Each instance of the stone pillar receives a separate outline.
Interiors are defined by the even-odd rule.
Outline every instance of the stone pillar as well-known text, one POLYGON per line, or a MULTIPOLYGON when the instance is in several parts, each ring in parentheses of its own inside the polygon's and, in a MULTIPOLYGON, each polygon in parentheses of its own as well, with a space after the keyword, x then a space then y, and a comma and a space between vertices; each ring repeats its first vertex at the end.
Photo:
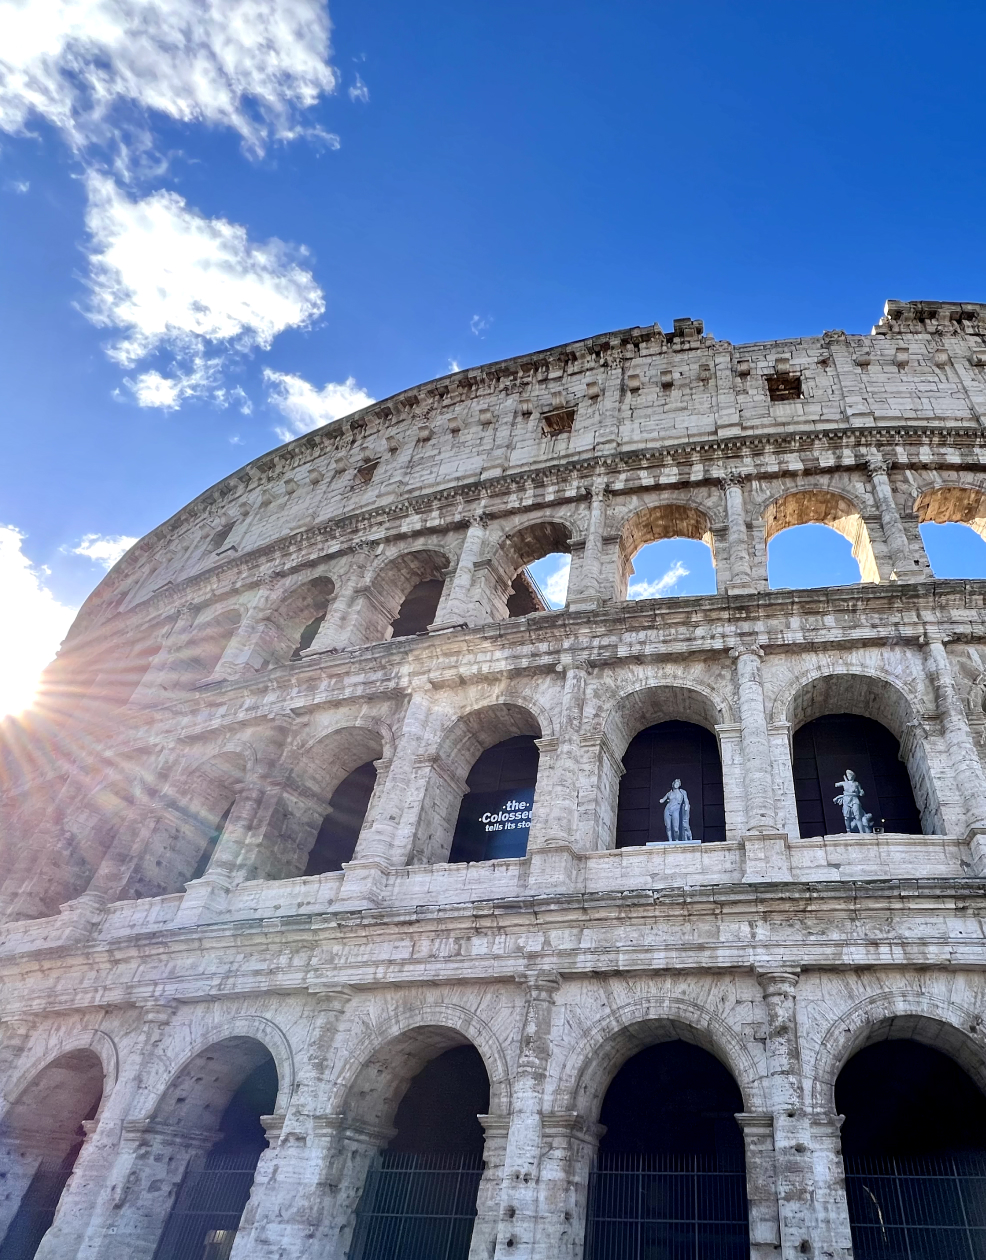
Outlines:
POLYGON ((526 978, 527 997, 517 1068, 512 1084, 512 1105, 500 1202, 499 1225, 494 1260, 532 1260, 545 1252, 537 1246, 537 1233, 542 1147, 542 1113, 544 1085, 551 1053, 551 1028, 554 1000, 561 981, 555 973, 542 971, 526 978))
POLYGON ((270 616, 274 611, 276 580, 269 580, 261 583, 209 678, 205 681, 212 683, 235 680, 244 676, 250 670, 255 672, 263 669, 269 661, 261 654, 258 659, 251 659, 270 616))
POLYGON ((790 878, 790 860, 786 834, 780 831, 777 824, 769 733, 766 718, 761 667, 762 649, 753 644, 736 646, 730 653, 736 664, 736 680, 740 714, 747 829, 744 839, 746 858, 745 881, 750 882, 790 878))
POLYGON ((751 1260, 773 1260, 781 1244, 778 1212, 773 1125, 773 1113, 739 1113, 735 1117, 743 1133, 745 1153, 751 1260))
POLYGON ((792 1260, 827 1249, 818 1235, 813 1216, 813 1169, 809 1130, 805 1113, 795 997, 799 974, 796 968, 781 970, 757 971, 757 978, 763 993, 767 1017, 766 1047, 768 1104, 773 1115, 775 1181, 780 1235, 780 1260, 792 1260))
POLYGON ((404 865, 408 854, 408 834, 413 835, 414 824, 421 807, 428 779, 419 762, 421 749, 428 747, 432 714, 431 704, 425 691, 413 691, 410 696, 390 767, 375 806, 372 825, 361 834, 352 861, 346 864, 343 883, 333 909, 360 909, 376 906, 391 868, 404 865))
POLYGON ((588 490, 590 498, 589 515, 585 538, 581 548, 573 544, 572 553, 572 564, 567 595, 567 607, 577 610, 590 610, 596 608, 605 600, 613 597, 614 581, 607 582, 602 572, 603 543, 608 492, 604 481, 598 478, 588 490))
POLYGON ((575 842, 577 819, 579 768, 581 753, 580 739, 589 663, 580 659, 556 666, 565 675, 558 715, 558 738, 537 740, 541 754, 528 849, 531 860, 531 877, 534 882, 557 890, 570 885, 574 874, 575 842))
POLYGON ((465 538, 453 574, 446 580, 434 620, 429 630, 434 631, 475 624, 475 602, 471 597, 475 566, 480 558, 486 539, 488 519, 485 515, 480 514, 470 518, 465 538))
POLYGON ((167 690, 167 684, 176 667, 173 651, 175 646, 181 644, 192 630, 199 608, 193 604, 187 604, 179 608, 177 616, 171 627, 163 637, 161 647, 128 702, 128 706, 138 705, 162 699, 161 693, 167 690))
POLYGON ((844 1164, 841 1149, 840 1130, 844 1117, 833 1114, 816 1113, 810 1116, 810 1149, 813 1155, 814 1175, 814 1212, 817 1244, 816 1253, 828 1260, 851 1260, 853 1253, 846 1189, 844 1164))
POLYGON ((793 774, 791 735, 790 722, 773 723, 767 728, 771 749, 778 828, 792 838, 800 835, 797 813, 797 806, 793 774))
POLYGON ((332 604, 310 647, 301 653, 302 658, 349 647, 354 622, 360 600, 363 596, 365 579, 373 558, 373 548, 369 543, 358 542, 353 547, 349 566, 342 587, 332 604))
POLYGON ((536 1255, 553 1260, 582 1260, 586 1227, 589 1182, 600 1139, 605 1132, 605 1126, 589 1121, 579 1113, 543 1113, 542 1118, 542 1150, 540 1185, 540 1208, 537 1224, 536 1255))
POLYGON ((953 776, 961 796, 965 817, 966 835, 972 847, 973 863, 977 874, 986 874, 986 778, 964 709, 958 698, 945 645, 937 630, 928 627, 926 631, 926 664, 935 690, 936 700, 950 752, 953 776))
POLYGON ((892 566, 891 580, 907 582, 922 580, 924 576, 921 565, 912 554, 910 544, 904 529, 893 495, 888 475, 889 464, 880 457, 875 455, 866 460, 892 566))
POLYGON ((161 817, 167 814, 167 806, 145 801, 134 806, 130 814, 120 825, 106 853, 96 869, 85 894, 95 909, 100 898, 104 905, 117 899, 125 886, 139 857, 157 826, 161 817))
POLYGON ((342 1115, 313 1116, 313 1143, 320 1153, 325 1201, 324 1215, 316 1233, 315 1246, 301 1255, 311 1255, 319 1260, 347 1260, 355 1223, 355 1215, 374 1156, 386 1147, 396 1131, 352 1122, 342 1115))
POLYGON ((752 593, 754 589, 749 544, 749 535, 741 476, 729 472, 721 479, 726 501, 729 577, 725 587, 728 594, 741 594, 752 593))
POLYGON ((484 1170, 478 1189, 475 1222, 470 1242, 469 1260, 491 1260, 497 1248, 500 1225, 500 1203, 504 1180, 505 1163, 511 1117, 502 1115, 479 1115, 479 1119, 484 1132, 484 1170))
POLYGON ((322 1123, 318 1111, 319 1096, 324 1087, 331 1050, 353 991, 344 986, 328 987, 308 986, 318 1002, 298 1064, 297 1085, 285 1116, 262 1118, 271 1145, 260 1157, 249 1202, 245 1208, 230 1260, 277 1260, 310 1254, 335 1254, 323 1251, 339 1233, 334 1202, 330 1194, 331 1166, 338 1153, 334 1144, 340 1127, 322 1123))

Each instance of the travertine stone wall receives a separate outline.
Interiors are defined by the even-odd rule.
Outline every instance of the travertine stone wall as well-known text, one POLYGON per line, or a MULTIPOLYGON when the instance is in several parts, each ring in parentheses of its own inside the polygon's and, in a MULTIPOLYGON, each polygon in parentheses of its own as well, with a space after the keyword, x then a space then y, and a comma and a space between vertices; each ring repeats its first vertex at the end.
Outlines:
POLYGON ((68 1113, 101 1100, 40 1258, 150 1259, 182 1171, 210 1145, 215 1128, 190 1116, 184 1082, 201 1079, 195 1114, 214 1116, 230 1079, 266 1049, 276 1062, 280 1092, 233 1260, 344 1257, 368 1163, 388 1139, 406 1082, 437 1052, 469 1041, 481 1054, 492 1082, 474 1259, 579 1260, 602 1098, 619 1065, 644 1045, 678 1036, 707 1048, 729 1068, 742 1092, 753 1254, 851 1256, 833 1081, 852 1052, 883 1036, 910 1036, 949 1052, 986 1088, 983 881, 986 870, 986 582, 934 580, 920 539, 921 522, 963 521, 982 534, 986 514, 986 306, 891 302, 874 332, 737 346, 708 337, 698 321, 626 330, 431 381, 277 449, 212 488, 134 547, 87 601, 52 669, 38 715, 8 730, 0 764, 0 1175, 0 1231, 55 1133, 43 1100, 57 1085, 68 1113), (791 762, 792 733, 816 716, 843 711, 879 719, 900 742, 925 834, 799 837, 791 762), (621 756, 640 729, 669 718, 696 722, 715 734, 722 756, 727 833, 724 845, 614 848, 621 756), (446 861, 465 777, 481 751, 517 733, 537 738, 540 765, 528 857, 466 865, 446 861), (778 529, 815 520, 850 539, 863 581, 848 588, 769 590, 766 545, 778 529), (624 596, 635 550, 670 535, 706 540, 716 559, 717 595, 630 602, 624 596), (340 873, 304 878, 306 857, 337 784, 369 760, 378 776, 353 859, 340 873), (520 567, 553 550, 573 557, 567 607, 509 619, 505 600, 520 567), (388 627, 414 584, 437 577, 445 585, 429 632, 391 640, 388 627), (226 809, 229 817, 205 875, 191 879, 203 847, 226 809))

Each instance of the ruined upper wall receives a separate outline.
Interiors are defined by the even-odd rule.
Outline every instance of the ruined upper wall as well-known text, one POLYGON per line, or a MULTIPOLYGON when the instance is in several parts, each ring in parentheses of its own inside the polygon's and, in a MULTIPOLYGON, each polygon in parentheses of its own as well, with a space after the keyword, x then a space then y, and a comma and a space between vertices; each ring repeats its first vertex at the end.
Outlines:
POLYGON ((657 325, 627 329, 456 373, 404 391, 265 454, 210 489, 135 545, 93 593, 76 624, 79 630, 186 577, 322 522, 393 506, 418 495, 457 491, 512 474, 632 451, 645 452, 756 434, 830 431, 845 428, 977 426, 986 412, 986 304, 888 301, 883 317, 867 336, 832 331, 819 336, 734 345, 705 334, 702 321, 681 318, 667 334, 657 325))

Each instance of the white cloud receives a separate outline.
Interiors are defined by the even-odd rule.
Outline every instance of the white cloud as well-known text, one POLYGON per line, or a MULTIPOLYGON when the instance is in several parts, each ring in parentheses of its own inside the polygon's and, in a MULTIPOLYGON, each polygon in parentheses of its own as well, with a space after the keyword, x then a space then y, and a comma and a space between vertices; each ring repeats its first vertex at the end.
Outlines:
POLYGON ((303 133, 302 113, 336 87, 336 75, 328 60, 330 21, 323 0, 98 0, 0 0, 0 129, 22 134, 37 117, 57 127, 76 150, 121 135, 121 127, 141 128, 144 114, 156 112, 175 120, 227 127, 239 133, 250 152, 259 153, 271 139, 290 139, 303 133))
POLYGON ((571 557, 567 555, 551 554, 531 564, 528 569, 551 608, 561 608, 566 604, 571 562, 571 557))
POLYGON ((61 549, 71 554, 84 556, 101 565, 104 569, 108 570, 139 540, 135 537, 121 535, 113 536, 105 536, 94 533, 83 535, 78 547, 61 549))
POLYGON ((127 368, 160 349, 169 350, 177 361, 168 377, 152 369, 127 382, 140 406, 174 409, 187 397, 203 395, 217 390, 223 352, 268 349, 274 337, 287 328, 307 325, 324 310, 323 294, 309 271, 298 265, 294 254, 282 241, 252 242, 243 227, 223 219, 207 219, 173 192, 160 191, 134 202, 107 176, 90 172, 87 222, 91 245, 89 318, 99 326, 120 330, 121 335, 107 348, 111 358, 127 368), (205 350, 209 346, 221 348, 220 357, 209 358, 205 350))
POLYGON ((450 358, 448 361, 448 373, 456 373, 462 370, 458 362, 454 359, 450 358))
POLYGON ((631 583, 628 588, 628 599, 650 599, 666 596, 682 577, 687 576, 690 571, 679 561, 675 561, 671 568, 658 579, 651 581, 640 581, 631 583))
POLYGON ((17 713, 31 704, 35 696, 40 672, 53 657, 77 611, 60 603, 46 586, 48 569, 33 566, 21 548, 25 535, 13 526, 0 525, 0 606, 5 611, 0 620, 0 716, 17 713))
POLYGON ((26 180, 10 180, 6 182, 5 187, 10 190, 19 195, 24 195, 30 190, 30 182, 26 180))
POLYGON ((356 83, 347 90, 351 101, 359 101, 365 103, 369 102, 369 91, 367 86, 358 73, 356 73, 356 83))
POLYGON ((277 427, 275 431, 281 440, 285 442, 366 406, 376 401, 350 377, 342 383, 329 382, 320 391, 301 377, 294 375, 266 370, 263 377, 270 385, 270 400, 290 423, 288 427, 277 427))
POLYGON ((470 330, 474 335, 479 336, 490 327, 492 322, 492 317, 488 317, 484 318, 477 314, 472 316, 470 323, 470 330))

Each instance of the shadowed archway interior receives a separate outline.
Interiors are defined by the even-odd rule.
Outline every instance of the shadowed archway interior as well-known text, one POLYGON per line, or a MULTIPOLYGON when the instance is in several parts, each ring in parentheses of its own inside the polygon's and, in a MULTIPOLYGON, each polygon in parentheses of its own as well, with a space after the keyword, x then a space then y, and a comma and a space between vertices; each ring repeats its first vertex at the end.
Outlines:
POLYGON ((377 771, 373 762, 368 762, 354 769, 338 786, 330 799, 328 810, 309 855, 304 875, 311 876, 342 870, 344 864, 352 859, 376 781, 377 771))
POLYGON ((678 778, 689 799, 689 823, 692 841, 700 843, 724 842, 726 838, 722 772, 719 750, 715 735, 702 726, 684 721, 667 721, 648 727, 633 738, 622 758, 625 772, 620 782, 616 840, 616 848, 668 842, 664 818, 665 806, 662 800, 678 778))
POLYGON ((854 1253, 861 1260, 976 1260, 986 1253, 986 1097, 957 1062, 932 1047, 909 1040, 880 1041, 859 1051, 842 1069, 835 1086, 836 1109, 845 1116, 841 1134, 854 1253))
POLYGON ((461 802, 449 858, 450 862, 469 862, 526 856, 530 817, 538 775, 539 751, 533 735, 518 735, 505 740, 485 750, 474 763, 467 779, 467 790, 461 802))

